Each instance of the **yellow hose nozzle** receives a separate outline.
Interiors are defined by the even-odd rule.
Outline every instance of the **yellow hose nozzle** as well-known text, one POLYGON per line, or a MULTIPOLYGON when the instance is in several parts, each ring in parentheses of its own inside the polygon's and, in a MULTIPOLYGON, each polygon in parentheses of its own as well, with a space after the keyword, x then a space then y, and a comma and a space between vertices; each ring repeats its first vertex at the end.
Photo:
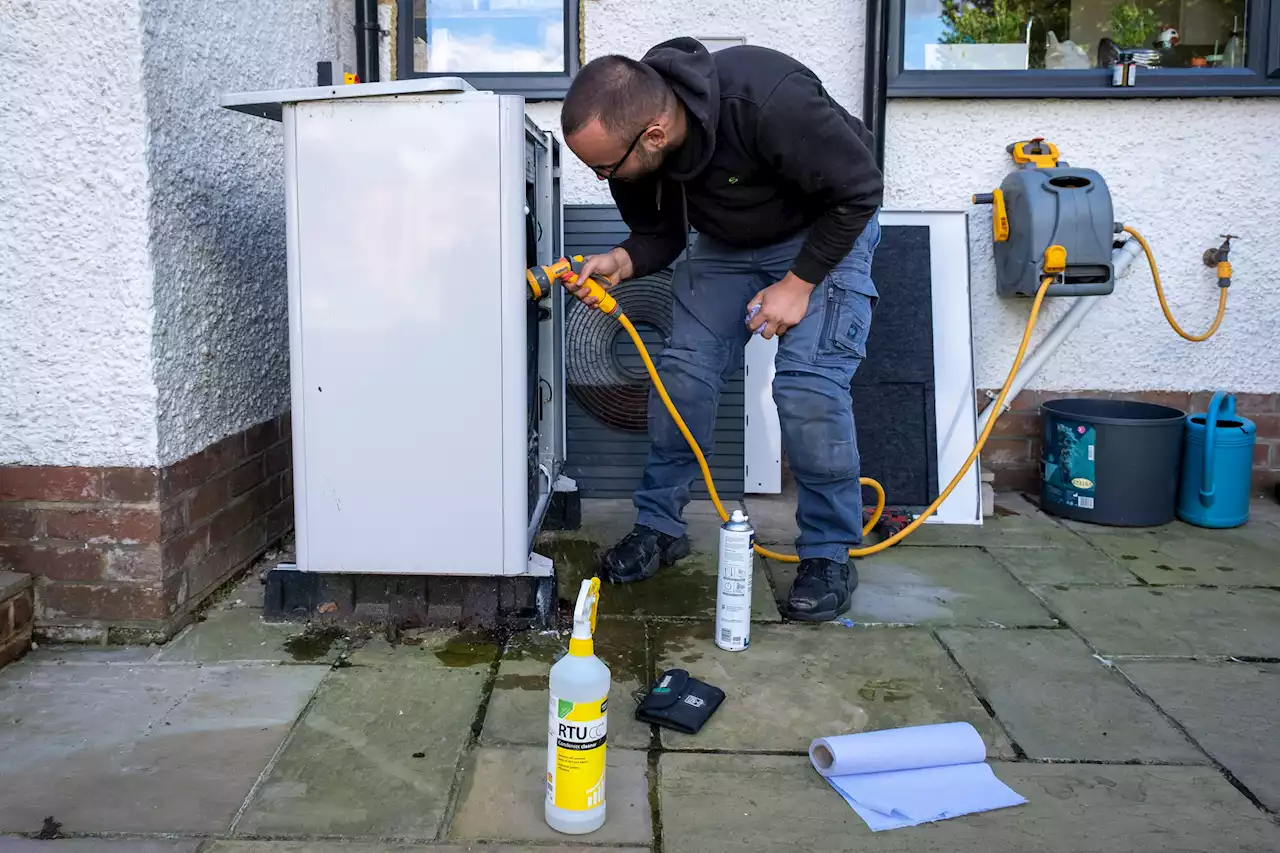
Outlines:
MULTIPOLYGON (((618 306, 616 299, 607 293, 604 288, 595 278, 591 277, 586 280, 584 286, 587 292, 584 298, 595 297, 597 301, 595 307, 602 311, 607 315, 613 315, 617 312, 618 306)), ((580 278, 575 274, 566 277, 566 281, 575 282, 580 278)))
MULTIPOLYGON (((531 297, 536 301, 549 294, 552 282, 558 280, 574 283, 580 279, 579 273, 585 260, 583 256, 578 255, 571 258, 562 258, 553 264, 533 267, 526 270, 526 278, 531 297)), ((579 298, 593 297, 598 301, 594 307, 612 316, 618 309, 618 304, 615 298, 608 294, 605 289, 606 280, 592 275, 584 285, 586 293, 579 298)))

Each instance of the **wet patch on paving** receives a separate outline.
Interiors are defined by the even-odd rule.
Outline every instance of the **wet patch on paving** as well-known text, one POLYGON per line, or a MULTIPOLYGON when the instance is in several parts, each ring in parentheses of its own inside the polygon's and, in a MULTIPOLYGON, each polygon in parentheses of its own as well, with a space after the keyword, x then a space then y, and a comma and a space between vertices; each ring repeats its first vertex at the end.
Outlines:
POLYGON ((669 749, 708 749, 748 752, 777 751, 806 752, 813 738, 834 734, 953 721, 968 721, 978 729, 994 754, 1013 756, 1007 739, 992 720, 943 649, 927 631, 912 629, 847 629, 836 626, 754 625, 749 649, 743 652, 726 652, 714 645, 711 625, 661 625, 658 631, 657 659, 659 668, 680 668, 725 691, 727 699, 703 730, 694 737, 662 729, 662 744, 669 749))

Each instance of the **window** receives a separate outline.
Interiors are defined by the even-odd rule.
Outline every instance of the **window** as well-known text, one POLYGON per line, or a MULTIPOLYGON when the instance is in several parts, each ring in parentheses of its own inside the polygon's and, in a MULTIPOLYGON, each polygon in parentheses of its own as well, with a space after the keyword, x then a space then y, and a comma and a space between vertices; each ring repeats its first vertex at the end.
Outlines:
POLYGON ((1124 97, 1280 94, 1280 69, 1276 60, 1280 45, 1280 0, 872 0, 888 4, 888 92, 891 96, 1034 97, 1124 97), (1137 68, 1133 86, 1113 86, 1113 67, 1118 61, 1131 63, 1137 68))
POLYGON ((562 97, 579 65, 578 16, 580 0, 399 0, 397 31, 400 78, 432 76, 461 76, 477 88, 520 94, 532 99, 562 97))

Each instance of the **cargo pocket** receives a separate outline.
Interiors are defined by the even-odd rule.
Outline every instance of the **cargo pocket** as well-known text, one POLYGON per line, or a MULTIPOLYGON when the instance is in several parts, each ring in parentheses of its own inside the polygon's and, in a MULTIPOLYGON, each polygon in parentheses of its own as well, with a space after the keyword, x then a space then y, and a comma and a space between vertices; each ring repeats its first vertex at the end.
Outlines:
POLYGON ((817 343, 817 357, 826 360, 848 358, 863 359, 866 355, 866 346, 872 314, 872 297, 862 292, 870 282, 861 282, 859 274, 841 270, 833 271, 825 283, 827 303, 825 309, 823 328, 817 343))

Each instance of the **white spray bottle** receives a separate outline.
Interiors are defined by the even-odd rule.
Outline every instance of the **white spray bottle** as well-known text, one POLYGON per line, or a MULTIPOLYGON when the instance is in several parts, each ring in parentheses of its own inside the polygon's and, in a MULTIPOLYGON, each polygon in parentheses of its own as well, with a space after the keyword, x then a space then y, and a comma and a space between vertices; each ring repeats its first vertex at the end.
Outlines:
POLYGON ((593 832, 604 824, 606 816, 605 794, 607 713, 606 709, 611 679, 610 670, 594 653, 592 636, 595 630, 600 584, 599 577, 583 581, 575 607, 573 628, 568 651, 550 670, 550 689, 545 820, 557 832, 577 835, 593 832))

